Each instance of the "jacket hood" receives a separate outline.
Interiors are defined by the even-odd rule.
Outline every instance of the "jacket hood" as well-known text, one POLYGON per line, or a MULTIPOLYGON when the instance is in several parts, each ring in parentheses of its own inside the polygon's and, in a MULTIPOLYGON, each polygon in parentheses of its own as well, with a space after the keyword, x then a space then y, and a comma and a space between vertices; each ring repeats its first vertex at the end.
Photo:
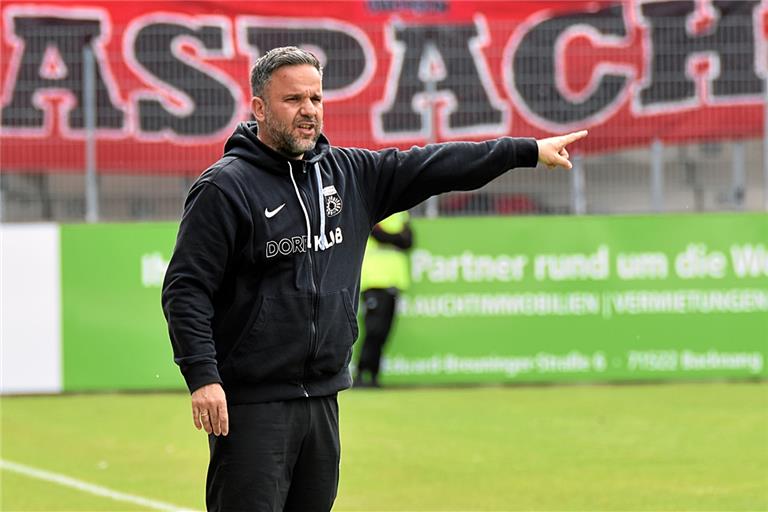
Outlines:
MULTIPOLYGON (((288 169, 284 163, 288 163, 299 162, 288 158, 269 147, 258 139, 258 124, 254 121, 240 122, 234 132, 226 142, 224 150, 225 156, 235 156, 243 159, 261 169, 278 174, 288 174, 288 169)), ((323 159, 330 152, 330 144, 325 135, 321 134, 314 148, 305 153, 303 161, 313 165, 323 159)))

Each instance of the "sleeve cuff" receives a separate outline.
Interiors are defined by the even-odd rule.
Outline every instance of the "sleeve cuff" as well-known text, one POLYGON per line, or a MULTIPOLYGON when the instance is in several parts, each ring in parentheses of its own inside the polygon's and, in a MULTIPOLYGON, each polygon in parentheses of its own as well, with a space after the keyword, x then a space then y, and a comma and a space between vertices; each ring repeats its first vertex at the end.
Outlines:
POLYGON ((519 166, 522 167, 526 167, 535 168, 538 163, 538 155, 539 153, 538 144, 535 138, 524 138, 520 139, 519 166))
POLYGON ((191 393, 203 386, 214 383, 222 384, 216 364, 205 363, 190 366, 183 371, 183 375, 190 393, 191 393))

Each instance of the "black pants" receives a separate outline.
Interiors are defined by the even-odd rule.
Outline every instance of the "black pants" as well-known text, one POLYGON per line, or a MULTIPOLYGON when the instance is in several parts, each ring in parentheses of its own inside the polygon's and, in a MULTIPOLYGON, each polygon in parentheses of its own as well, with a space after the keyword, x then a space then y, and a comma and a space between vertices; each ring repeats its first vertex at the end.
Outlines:
POLYGON ((206 500, 208 512, 277 512, 281 511, 322 512, 330 511, 336 496, 339 478, 340 445, 338 427, 338 407, 336 395, 267 403, 233 405, 229 407, 230 430, 228 436, 209 436, 210 460, 207 479, 206 500))
POLYGON ((383 349, 389 335, 393 322, 398 294, 396 288, 381 289, 374 288, 363 291, 365 336, 358 364, 358 374, 363 380, 368 372, 373 383, 377 383, 383 349))

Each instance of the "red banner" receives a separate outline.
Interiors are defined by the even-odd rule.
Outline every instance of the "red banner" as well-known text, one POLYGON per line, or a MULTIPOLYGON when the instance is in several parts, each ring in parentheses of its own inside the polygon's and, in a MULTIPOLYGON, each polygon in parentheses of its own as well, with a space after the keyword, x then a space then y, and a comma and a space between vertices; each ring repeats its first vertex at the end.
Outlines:
POLYGON ((668 143, 757 137, 762 136, 768 54, 766 48, 768 5, 757 0, 583 1, 578 0, 498 2, 434 0, 371 0, 351 2, 173 2, 3 2, 0 64, 0 166, 4 172, 82 172, 87 126, 95 127, 97 167, 103 173, 197 174, 215 160, 236 123, 249 118, 249 69, 255 59, 273 46, 296 45, 312 50, 324 63, 325 132, 335 145, 381 148, 450 140, 479 140, 503 135, 537 136, 589 127, 591 135, 578 149, 592 153, 646 145, 655 138, 668 143))

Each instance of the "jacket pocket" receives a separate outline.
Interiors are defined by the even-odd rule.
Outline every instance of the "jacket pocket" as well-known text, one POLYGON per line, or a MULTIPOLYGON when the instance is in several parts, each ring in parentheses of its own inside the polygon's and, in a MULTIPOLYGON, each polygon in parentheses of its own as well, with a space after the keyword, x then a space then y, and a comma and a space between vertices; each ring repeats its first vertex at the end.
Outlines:
POLYGON ((352 346, 358 335, 358 325, 349 291, 343 288, 343 290, 319 296, 318 334, 317 343, 314 357, 309 366, 309 377, 314 378, 336 375, 349 364, 352 353, 352 346))
POLYGON ((265 310, 265 301, 264 297, 259 297, 254 308, 250 312, 247 317, 245 324, 241 327, 237 318, 233 313, 218 322, 217 326, 214 330, 214 341, 229 340, 229 344, 224 349, 217 345, 217 350, 221 350, 219 362, 220 370, 226 372, 231 369, 232 356, 235 352, 240 344, 247 338, 251 330, 264 320, 267 313, 265 310))
POLYGON ((258 317, 244 337, 233 350, 229 359, 235 377, 240 381, 252 384, 262 382, 279 381, 284 382, 300 380, 303 373, 309 335, 309 319, 311 299, 307 296, 281 296, 277 297, 265 297, 258 317))

